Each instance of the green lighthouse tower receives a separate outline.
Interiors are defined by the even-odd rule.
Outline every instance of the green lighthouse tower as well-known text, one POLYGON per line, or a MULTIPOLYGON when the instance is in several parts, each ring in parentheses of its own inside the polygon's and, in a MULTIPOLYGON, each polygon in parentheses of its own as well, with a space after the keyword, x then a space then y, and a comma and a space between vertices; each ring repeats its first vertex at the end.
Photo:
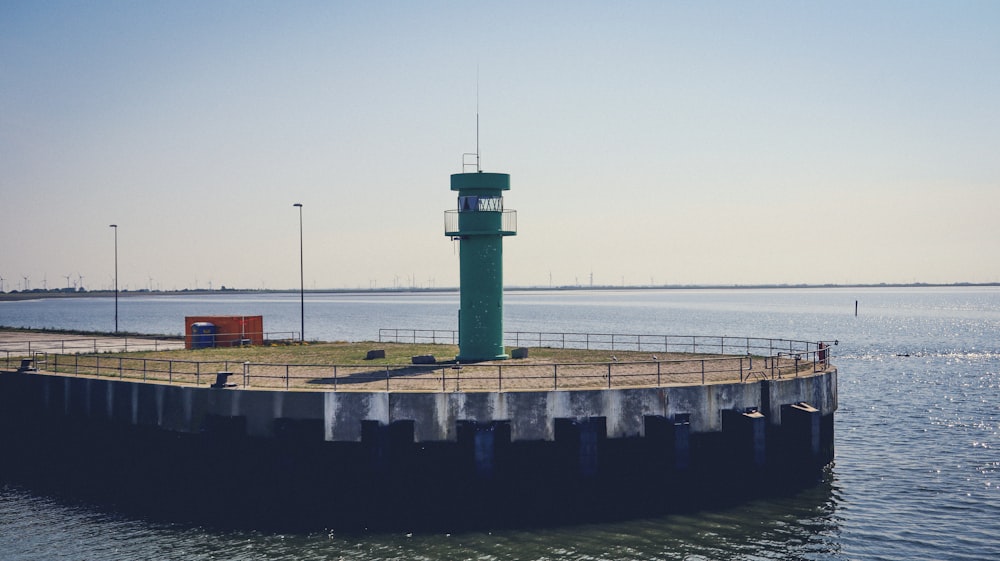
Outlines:
POLYGON ((459 240, 460 264, 459 354, 455 359, 467 362, 506 359, 503 342, 503 288, 502 237, 516 235, 516 211, 503 209, 502 192, 510 189, 510 174, 477 172, 453 174, 451 178, 451 190, 458 192, 458 209, 445 211, 445 235, 459 240))

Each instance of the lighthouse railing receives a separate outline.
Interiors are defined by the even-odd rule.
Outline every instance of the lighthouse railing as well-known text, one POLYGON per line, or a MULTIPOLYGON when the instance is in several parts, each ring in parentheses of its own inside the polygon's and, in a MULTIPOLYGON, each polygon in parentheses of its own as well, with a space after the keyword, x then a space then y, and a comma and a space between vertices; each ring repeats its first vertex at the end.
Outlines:
POLYGON ((508 210, 495 211, 487 210, 482 211, 478 210, 472 211, 446 210, 444 214, 444 234, 450 236, 485 234, 515 235, 517 231, 517 210, 508 210), (469 218, 482 216, 482 220, 472 220, 469 218))

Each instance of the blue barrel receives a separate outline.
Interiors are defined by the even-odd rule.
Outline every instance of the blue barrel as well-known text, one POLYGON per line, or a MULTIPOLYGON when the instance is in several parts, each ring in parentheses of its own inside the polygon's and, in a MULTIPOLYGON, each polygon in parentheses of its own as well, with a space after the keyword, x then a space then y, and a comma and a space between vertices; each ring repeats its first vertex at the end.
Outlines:
POLYGON ((197 322, 192 324, 191 329, 192 344, 191 349, 210 348, 215 346, 216 328, 215 324, 207 322, 197 322))

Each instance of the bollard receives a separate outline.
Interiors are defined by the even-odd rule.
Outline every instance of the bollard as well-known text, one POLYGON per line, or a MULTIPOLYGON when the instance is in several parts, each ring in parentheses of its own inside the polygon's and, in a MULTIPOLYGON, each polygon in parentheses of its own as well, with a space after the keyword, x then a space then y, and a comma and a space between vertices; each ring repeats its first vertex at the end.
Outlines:
POLYGON ((228 371, 218 371, 217 374, 216 379, 214 383, 209 386, 212 388, 220 389, 225 388, 231 388, 236 387, 236 384, 228 382, 228 377, 233 373, 228 371))

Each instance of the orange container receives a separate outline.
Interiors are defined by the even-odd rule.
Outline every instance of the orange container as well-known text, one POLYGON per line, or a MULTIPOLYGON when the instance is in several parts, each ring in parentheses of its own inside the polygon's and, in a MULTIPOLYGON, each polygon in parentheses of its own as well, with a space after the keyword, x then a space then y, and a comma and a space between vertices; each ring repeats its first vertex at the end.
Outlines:
POLYGON ((186 316, 185 321, 185 348, 191 349, 193 340, 192 333, 192 325, 201 322, 207 322, 216 325, 215 346, 224 346, 259 345, 264 343, 263 321, 262 316, 186 316))

